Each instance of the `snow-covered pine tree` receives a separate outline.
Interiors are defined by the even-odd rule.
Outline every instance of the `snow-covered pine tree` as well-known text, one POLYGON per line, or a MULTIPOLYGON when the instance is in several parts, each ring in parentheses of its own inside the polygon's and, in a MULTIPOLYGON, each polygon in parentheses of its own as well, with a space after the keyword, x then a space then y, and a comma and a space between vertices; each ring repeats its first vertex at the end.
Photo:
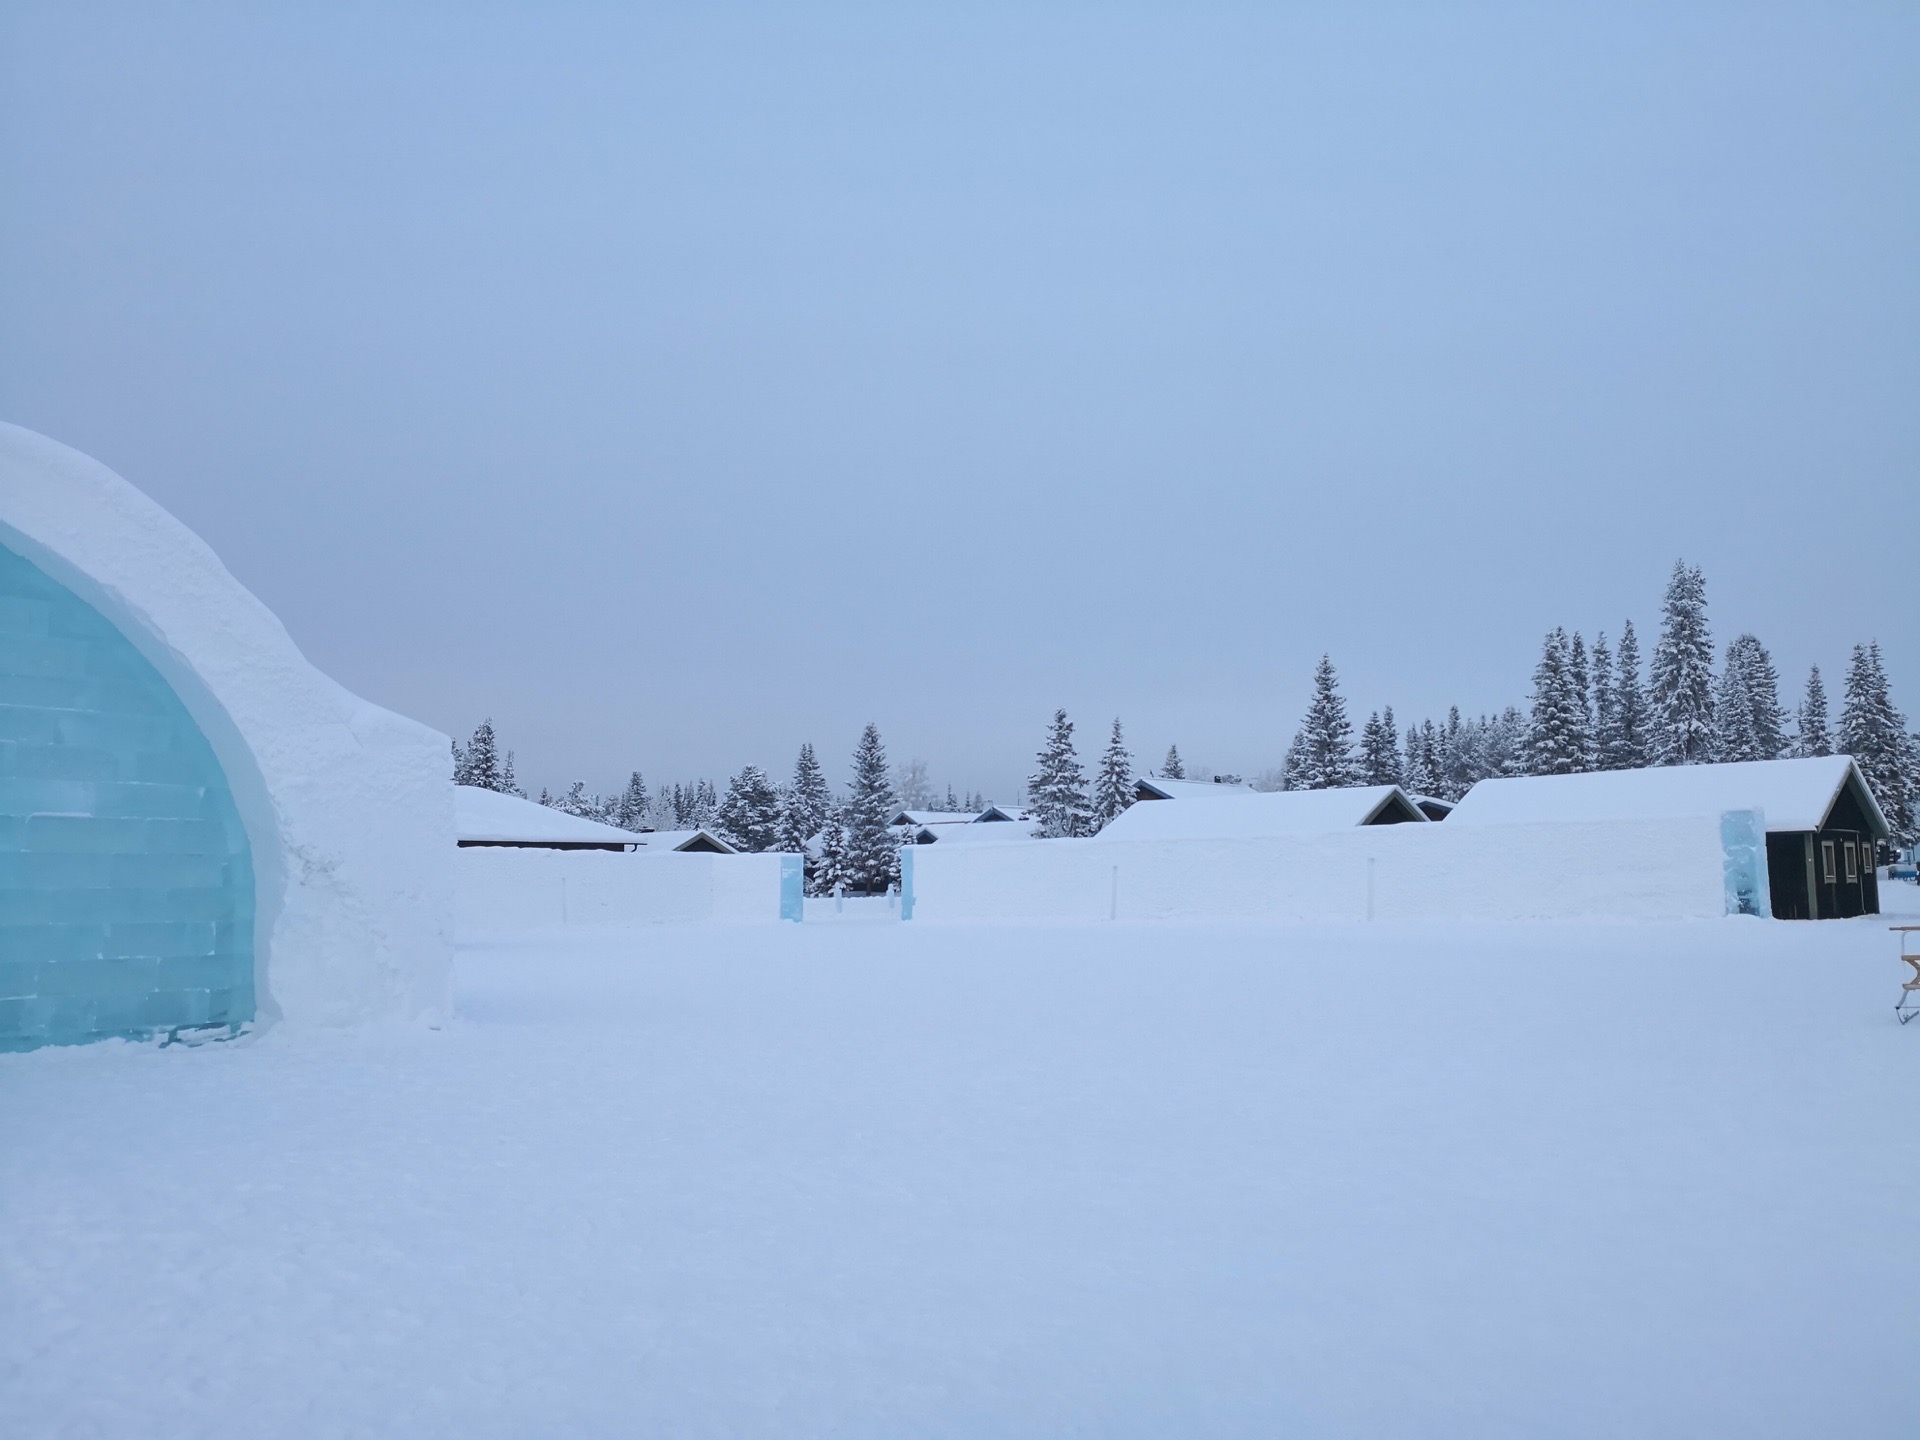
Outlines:
POLYGON ((1524 748, 1526 722, 1517 706, 1510 706, 1488 723, 1486 740, 1483 746, 1486 768, 1483 778, 1524 774, 1524 748))
POLYGON ((1094 784, 1092 815, 1092 829, 1097 832, 1134 802, 1132 766, 1132 758, 1124 743, 1121 721, 1116 716, 1108 746, 1103 754, 1094 784))
POLYGON ((1583 636, 1577 631, 1572 634, 1568 657, 1568 677, 1578 719, 1579 769, 1586 772, 1597 768, 1594 762, 1594 719, 1588 658, 1583 636))
POLYGON ((1050 724, 1045 744, 1037 757, 1037 770, 1028 780, 1028 796, 1037 836, 1060 838, 1089 834, 1091 823, 1091 810, 1083 771, 1072 741, 1073 726, 1064 709, 1058 709, 1050 724))
POLYGON ((465 785, 469 783, 466 756, 463 748, 457 740, 451 740, 451 746, 453 783, 457 785, 465 785))
POLYGON ((1714 708, 1715 750, 1713 758, 1723 762, 1751 761, 1761 758, 1758 740, 1754 732, 1753 701, 1741 652, 1729 645, 1724 666, 1716 684, 1714 708))
POLYGON ((1597 633, 1591 654, 1592 676, 1593 727, 1591 734, 1591 769, 1613 769, 1612 757, 1616 748, 1618 722, 1611 651, 1604 631, 1597 633))
POLYGON ((840 887, 847 886, 846 867, 846 833, 841 807, 830 802, 816 834, 817 846, 811 853, 806 869, 806 885, 809 893, 817 897, 833 896, 840 887))
POLYGON ((1795 753, 1801 756, 1824 756, 1833 753, 1827 699, 1818 664, 1811 667, 1803 700, 1797 712, 1795 753))
POLYGON ((864 729, 853 758, 853 775, 848 799, 843 809, 845 836, 844 876, 849 889, 868 895, 886 892, 898 873, 898 839, 888 825, 897 806, 884 749, 876 724, 869 723, 864 729))
POLYGON ((1353 752, 1353 729, 1347 717, 1345 702, 1339 692, 1337 675, 1328 655, 1323 654, 1314 671, 1314 694, 1297 739, 1299 749, 1291 788, 1322 789, 1351 786, 1360 783, 1360 771, 1353 752))
POLYGON ((1713 723, 1713 655, 1703 575, 1698 567, 1690 568, 1678 560, 1664 597, 1662 627, 1650 669, 1657 763, 1670 765, 1700 763, 1712 758, 1715 742, 1713 723))
POLYGON ((1730 643, 1715 701, 1715 721, 1722 760, 1779 758, 1788 751, 1784 712, 1778 700, 1778 674, 1764 645, 1753 634, 1743 634, 1730 643), (1723 704, 1741 704, 1743 713, 1732 715, 1723 714, 1723 704))
POLYGON ((769 776, 759 766, 748 764, 730 780, 726 794, 717 810, 716 825, 723 838, 740 850, 756 853, 772 850, 778 842, 781 813, 780 796, 769 776))
POLYGON ((1422 744, 1422 732, 1419 725, 1411 724, 1407 727, 1404 744, 1405 764, 1405 784, 1410 793, 1418 795, 1434 795, 1437 785, 1430 755, 1422 744))
POLYGON ((574 781, 566 793, 554 803, 554 807, 570 815, 580 818, 599 820, 602 810, 598 797, 590 795, 585 791, 584 782, 574 781))
POLYGON ((1439 797, 1456 802, 1462 798, 1479 777, 1477 757, 1474 753, 1473 736, 1463 721, 1457 705, 1450 707, 1446 724, 1436 729, 1437 772, 1441 786, 1439 797))
POLYGON ((620 828, 632 831, 640 831, 647 825, 651 801, 641 773, 637 770, 631 773, 629 782, 612 808, 610 822, 620 828))
POLYGON ((690 817, 690 828, 712 829, 717 823, 719 800, 717 789, 711 781, 702 779, 693 788, 693 799, 690 817))
POLYGON ((947 787, 943 808, 945 813, 955 813, 963 809, 955 794, 950 782, 947 787))
POLYGON ((464 753, 466 778, 458 782, 480 788, 511 793, 510 772, 503 770, 498 753, 494 728, 489 717, 476 730, 464 753))
POLYGON ((1538 775, 1572 774, 1583 770, 1585 748, 1581 733, 1581 713, 1575 690, 1570 641, 1566 632, 1557 627, 1546 635, 1541 656, 1534 671, 1530 718, 1525 747, 1526 773, 1538 775))
POLYGON ((1397 726, 1390 705, 1383 714, 1371 713, 1362 730, 1361 765, 1364 783, 1371 785, 1401 784, 1405 777, 1405 768, 1400 751, 1397 726))
POLYGON ((519 788, 515 777, 515 752, 508 750, 500 764, 499 783, 500 792, 525 797, 519 788))
POLYGON ((792 782, 785 792, 778 848, 785 853, 806 853, 809 844, 823 829, 833 808, 830 790, 811 743, 804 743, 800 748, 792 782))
POLYGON ((1903 847, 1916 841, 1916 763, 1920 760, 1905 717, 1894 707, 1878 644, 1855 645, 1847 674, 1838 732, 1839 752, 1853 757, 1886 818, 1895 844, 1903 847))
POLYGON ((1629 619, 1623 625, 1615 666, 1614 697, 1616 716, 1613 738, 1606 756, 1607 768, 1620 769, 1644 768, 1651 763, 1650 751, 1651 719, 1648 701, 1641 682, 1639 649, 1633 623, 1629 619))
POLYGON ((1185 768, 1176 746, 1170 746, 1159 773, 1164 778, 1179 780, 1186 778, 1185 768))

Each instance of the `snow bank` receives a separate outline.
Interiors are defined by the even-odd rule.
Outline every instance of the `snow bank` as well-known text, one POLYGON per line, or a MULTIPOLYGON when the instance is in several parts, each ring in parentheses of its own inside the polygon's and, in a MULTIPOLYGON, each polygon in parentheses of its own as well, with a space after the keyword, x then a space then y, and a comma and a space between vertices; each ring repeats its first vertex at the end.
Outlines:
POLYGON ((1661 820, 1465 827, 1413 824, 1346 829, 1314 835, 1174 840, 1051 840, 1023 846, 917 847, 911 853, 912 915, 915 920, 1255 919, 1293 921, 1368 919, 1682 919, 1720 916, 1727 904, 1718 816, 1661 820))
POLYGON ((637 853, 486 847, 471 847, 456 851, 458 929, 462 937, 578 926, 629 926, 698 921, 738 922, 773 921, 780 919, 782 855, 775 853, 722 855, 695 852, 637 853))
POLYGON ((160 672, 209 742, 226 776, 249 843, 255 879, 255 982, 259 1018, 332 1024, 441 1011, 448 1001, 452 937, 453 792, 447 736, 354 697, 307 662, 277 619, 227 571, 208 547, 162 508, 98 462, 29 430, 0 423, 0 542, 94 607, 160 672))

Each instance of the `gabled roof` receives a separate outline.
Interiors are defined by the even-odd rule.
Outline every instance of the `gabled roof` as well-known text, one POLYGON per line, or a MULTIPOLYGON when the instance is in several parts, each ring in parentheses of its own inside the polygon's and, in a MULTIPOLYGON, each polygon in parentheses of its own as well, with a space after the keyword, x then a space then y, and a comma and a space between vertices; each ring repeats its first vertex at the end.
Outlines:
POLYGON ((1244 838, 1323 832, 1380 823, 1397 814, 1406 823, 1430 823, 1400 787, 1389 785, 1281 792, 1232 791, 1203 805, 1170 805, 1136 803, 1106 825, 1097 838, 1117 840, 1244 838))
POLYGON ((1028 817, 1029 813, 1025 807, 1014 805, 1006 806, 990 805, 973 818, 974 823, 992 823, 1015 822, 1028 817))
POLYGON ((589 844, 634 846, 642 841, 641 835, 569 814, 521 797, 472 786, 458 785, 455 789, 455 827, 457 840, 464 843, 542 845, 589 844))
POLYGON ((913 835, 913 844, 938 844, 945 847, 968 845, 1016 843, 1033 839, 1031 821, 1026 822, 931 826, 918 827, 913 835))
POLYGON ((1177 780, 1155 776, 1135 777, 1135 800, 1186 798, 1203 798, 1237 796, 1258 793, 1243 782, 1232 782, 1177 780))
POLYGON ((1887 835, 1886 821, 1853 761, 1847 756, 1833 756, 1484 780, 1474 786, 1446 822, 1450 825, 1666 818, 1699 815, 1715 816, 1731 810, 1760 809, 1769 832, 1796 832, 1820 829, 1844 788, 1855 785, 1860 806, 1882 839, 1887 835))
POLYGON ((976 818, 973 811, 937 811, 900 809, 896 811, 888 822, 890 826, 912 826, 968 823, 976 818))
POLYGON ((667 831, 652 831, 629 837, 639 843, 639 853, 692 852, 740 854, 737 848, 710 830, 698 829, 667 831))
POLYGON ((1458 803, 1437 797, 1410 793, 1410 797, 1418 808, 1431 820, 1441 820, 1449 817, 1458 803))

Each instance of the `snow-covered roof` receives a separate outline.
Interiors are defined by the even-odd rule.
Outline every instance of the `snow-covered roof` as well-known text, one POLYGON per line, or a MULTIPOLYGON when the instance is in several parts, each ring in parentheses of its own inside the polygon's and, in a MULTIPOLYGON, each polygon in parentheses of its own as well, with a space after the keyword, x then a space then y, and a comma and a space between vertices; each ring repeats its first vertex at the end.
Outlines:
POLYGON ((1031 822, 1023 823, 1017 821, 1012 823, 973 824, 960 826, 921 826, 916 829, 913 836, 914 844, 938 843, 943 846, 1013 843, 1033 839, 1031 822))
POLYGON ((1852 760, 1844 755, 1776 760, 1482 780, 1473 787, 1447 819, 1449 825, 1668 818, 1760 809, 1769 832, 1818 830, 1850 779, 1870 820, 1884 837, 1887 824, 1852 760))
POLYGON ((649 853, 703 851, 730 854, 740 854, 737 848, 713 832, 703 828, 685 830, 651 831, 628 837, 630 841, 639 841, 639 853, 649 853))
POLYGON ((528 845, 607 844, 638 845, 643 838, 637 834, 572 815, 517 796, 478 787, 455 785, 455 835, 460 842, 528 845))
POLYGON ((1240 796, 1257 793, 1244 782, 1177 780, 1154 776, 1136 777, 1135 792, 1137 799, 1160 799, 1240 796))
POLYGON ((1384 814, 1399 813, 1406 823, 1430 823, 1399 786, 1390 785, 1281 792, 1234 791, 1201 806, 1137 802, 1105 826, 1098 838, 1118 840, 1226 838, 1256 838, 1288 834, 1325 832, 1375 823, 1384 814))
POLYGON ((1017 805, 990 805, 972 818, 975 823, 995 823, 1014 822, 1029 818, 1030 812, 1026 807, 1017 805))
POLYGON ((1428 795, 1410 793, 1409 798, 1432 820, 1448 818, 1456 807, 1456 802, 1428 795))
POLYGON ((895 812, 888 824, 895 826, 909 826, 959 824, 969 823, 976 818, 974 811, 950 811, 907 810, 903 809, 895 812))

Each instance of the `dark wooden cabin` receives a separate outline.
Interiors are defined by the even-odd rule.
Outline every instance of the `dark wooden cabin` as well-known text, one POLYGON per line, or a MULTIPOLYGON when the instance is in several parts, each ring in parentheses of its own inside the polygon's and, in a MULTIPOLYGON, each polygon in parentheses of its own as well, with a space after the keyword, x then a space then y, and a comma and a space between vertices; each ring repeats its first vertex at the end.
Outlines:
POLYGON ((1888 828, 1865 788, 1857 769, 1852 768, 1819 825, 1810 831, 1769 831, 1766 839, 1771 908, 1775 918, 1792 919, 1843 918, 1880 912, 1874 846, 1888 838, 1888 828))

